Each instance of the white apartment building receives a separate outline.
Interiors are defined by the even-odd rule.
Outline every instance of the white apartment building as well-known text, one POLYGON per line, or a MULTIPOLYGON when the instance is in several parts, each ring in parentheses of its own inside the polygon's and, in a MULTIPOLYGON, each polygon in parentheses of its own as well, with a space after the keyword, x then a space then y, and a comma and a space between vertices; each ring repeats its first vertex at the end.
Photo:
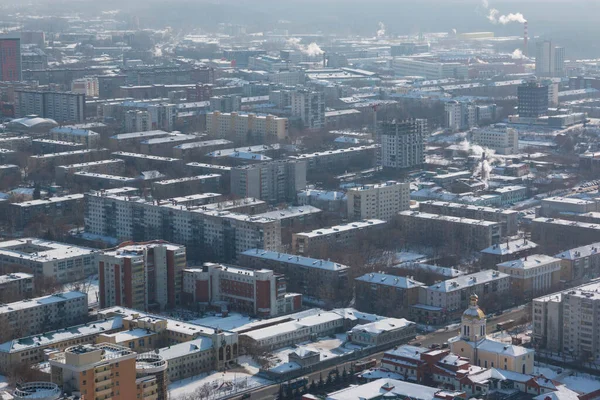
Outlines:
POLYGON ((143 132, 150 131, 152 126, 149 113, 147 111, 139 110, 130 110, 125 113, 125 127, 124 125, 125 132, 143 132))
POLYGON ((510 288, 510 275, 494 270, 484 270, 472 274, 460 276, 455 278, 440 282, 427 287, 421 287, 419 293, 419 303, 430 307, 434 307, 447 313, 451 314, 464 311, 465 304, 469 305, 469 298, 472 294, 476 294, 483 299, 488 295, 495 293, 502 296, 508 295, 510 288))
POLYGON ((15 91, 15 111, 16 115, 22 117, 34 114, 44 118, 49 118, 59 122, 69 122, 80 123, 85 121, 85 94, 81 94, 70 92, 48 92, 28 90, 15 91))
POLYGON ((600 328, 600 323, 598 317, 600 313, 600 281, 595 280, 586 284, 549 295, 534 299, 532 303, 533 311, 533 330, 532 337, 538 345, 549 350, 565 352, 578 358, 593 359, 600 357, 600 337, 597 333, 600 328))
POLYGON ((532 255, 516 260, 504 262, 497 265, 499 271, 510 275, 511 281, 511 289, 515 295, 523 294, 529 296, 546 292, 560 283, 561 259, 541 254, 532 255))
POLYGON ((98 78, 92 77, 83 77, 85 78, 74 79, 71 84, 71 92, 77 93, 84 94, 89 97, 99 97, 99 87, 98 78))
POLYGON ((186 204, 187 197, 171 199, 165 202, 155 201, 146 201, 136 196, 120 196, 94 192, 85 195, 85 215, 84 219, 86 232, 125 240, 134 240, 139 242, 157 239, 161 239, 185 245, 192 259, 209 255, 227 260, 234 260, 239 253, 252 248, 279 251, 281 246, 281 220, 251 216, 222 210, 206 205, 222 195, 215 193, 206 193, 201 195, 194 204, 186 204))
POLYGON ((34 238, 24 238, 0 242, 0 265, 7 266, 21 266, 25 269, 30 270, 35 275, 53 278, 62 283, 84 278, 97 272, 95 261, 97 250, 63 243, 34 238))
POLYGON ((473 142, 483 147, 490 148, 500 154, 517 154, 519 151, 518 131, 503 124, 497 124, 491 127, 472 130, 472 136, 473 142))
POLYGON ((79 292, 73 291, 5 304, 0 306, 0 324, 3 328, 3 332, 8 334, 11 337, 16 337, 27 336, 80 323, 87 317, 88 311, 88 299, 86 294, 79 292))
POLYGON ((206 115, 206 126, 210 136, 236 140, 239 144, 247 142, 250 136, 256 141, 261 142, 268 140, 284 140, 288 135, 289 126, 288 119, 271 115, 261 115, 250 113, 239 113, 235 112, 227 113, 223 113, 219 111, 215 111, 206 115))
POLYGON ((347 203, 348 217, 355 220, 374 219, 389 220, 400 211, 407 210, 410 208, 410 184, 393 181, 389 181, 384 183, 366 185, 349 189, 347 193, 347 203))
POLYGON ((380 125, 381 141, 381 160, 383 168, 398 169, 407 169, 421 166, 425 161, 424 144, 424 140, 427 130, 427 120, 421 119, 414 120, 385 122, 380 125))
POLYGON ((336 245, 345 246, 349 245, 361 234, 367 234, 371 231, 382 227, 387 222, 379 219, 368 219, 370 220, 359 221, 343 225, 339 225, 326 228, 317 229, 309 232, 294 233, 292 237, 292 247, 295 254, 302 255, 308 255, 312 252, 318 250, 320 246, 325 246, 336 245))
POLYGON ((83 144, 88 148, 95 148, 99 147, 100 141, 100 135, 96 132, 86 129, 81 129, 69 127, 56 127, 50 131, 53 140, 78 143, 83 144))
POLYGON ((298 90, 291 93, 291 108, 292 116, 301 118, 305 128, 311 130, 317 130, 325 127, 325 101, 323 92, 304 90, 298 90))

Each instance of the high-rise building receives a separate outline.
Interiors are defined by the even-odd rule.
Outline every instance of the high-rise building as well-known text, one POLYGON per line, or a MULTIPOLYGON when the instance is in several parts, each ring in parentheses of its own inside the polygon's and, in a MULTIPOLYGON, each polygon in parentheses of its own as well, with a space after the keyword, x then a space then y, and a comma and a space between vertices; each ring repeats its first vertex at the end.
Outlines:
POLYGON ((299 117, 302 121, 306 129, 313 130, 323 129, 325 125, 325 101, 323 92, 312 91, 308 90, 299 90, 292 92, 291 98, 292 116, 299 117))
POLYGON ((183 274, 183 291, 188 303, 202 303, 206 305, 215 304, 226 302, 229 309, 262 317, 272 317, 297 311, 301 308, 302 300, 302 295, 295 293, 287 293, 285 276, 276 273, 268 269, 249 269, 228 265, 205 263, 202 268, 186 269, 183 274))
POLYGON ((293 160, 280 160, 231 168, 231 192, 241 198, 250 197, 257 198, 271 203, 290 202, 294 202, 298 191, 305 189, 306 185, 306 176, 307 166, 305 161, 293 160))
POLYGON ((518 115, 522 118, 537 118, 546 115, 548 111, 549 95, 549 90, 548 85, 535 81, 531 81, 518 86, 517 90, 518 104, 518 115))
POLYGON ((421 166, 425 162, 424 143, 424 139, 427 129, 427 120, 423 119, 415 119, 413 120, 384 122, 380 124, 381 141, 381 153, 382 165, 384 168, 397 169, 408 169, 421 166))
POLYGON ((381 184, 371 184, 349 189, 347 195, 348 218, 355 220, 361 220, 374 218, 385 220, 389 220, 400 211, 408 210, 410 206, 410 184, 393 181, 389 181, 381 184))
POLYGON ((0 81, 21 81, 22 79, 21 59, 20 38, 9 38, 0 37, 0 81))
POLYGON ((85 94, 69 92, 39 91, 31 90, 15 90, 15 114, 20 117, 24 117, 28 115, 37 115, 44 118, 49 118, 61 122, 75 122, 80 123, 85 120, 85 94))
POLYGON ((565 49, 561 47, 553 47, 552 42, 550 41, 541 41, 536 44, 536 53, 535 68, 536 76, 541 77, 560 77, 564 76, 565 49))
POLYGON ((183 271, 186 265, 186 252, 184 246, 158 242, 158 243, 126 245, 110 251, 106 251, 98 256, 99 290, 101 307, 123 306, 141 310, 172 308, 180 304, 180 300, 183 271))

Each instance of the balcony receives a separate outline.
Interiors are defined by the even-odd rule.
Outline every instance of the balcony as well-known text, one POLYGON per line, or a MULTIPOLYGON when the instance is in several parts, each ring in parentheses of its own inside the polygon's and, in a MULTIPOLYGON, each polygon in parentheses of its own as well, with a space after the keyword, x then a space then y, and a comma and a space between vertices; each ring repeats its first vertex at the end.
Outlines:
POLYGON ((103 398, 108 395, 111 396, 112 396, 112 386, 104 388, 97 388, 96 391, 95 396, 96 394, 96 398, 103 398))
POLYGON ((96 380, 101 380, 106 377, 110 377, 112 370, 109 368, 105 370, 96 370, 95 373, 96 380))

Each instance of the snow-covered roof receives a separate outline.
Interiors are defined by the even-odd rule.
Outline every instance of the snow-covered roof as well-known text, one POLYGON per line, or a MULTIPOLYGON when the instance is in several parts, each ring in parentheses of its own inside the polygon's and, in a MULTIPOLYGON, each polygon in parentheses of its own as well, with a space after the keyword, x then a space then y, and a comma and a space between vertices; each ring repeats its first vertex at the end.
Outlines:
POLYGON ((507 255, 523 251, 537 248, 539 246, 537 244, 529 240, 524 240, 519 239, 515 240, 512 240, 505 243, 501 243, 493 245, 480 251, 483 253, 497 255, 507 255))
POLYGON ((0 352, 16 352, 26 350, 30 348, 37 348, 41 346, 48 346, 65 341, 87 336, 94 335, 104 332, 123 328, 123 322, 121 317, 114 317, 105 320, 93 321, 87 324, 68 327, 38 335, 34 335, 8 341, 4 343, 0 344, 0 352))
POLYGON ((448 292, 465 289, 465 288, 496 280, 508 278, 510 275, 494 270, 484 270, 472 274, 466 275, 451 279, 429 286, 428 290, 444 292, 448 292))
POLYGON ((251 249, 240 253, 250 257, 272 260, 277 260, 283 263, 294 264, 302 267, 324 269, 334 271, 340 271, 349 270, 348 266, 344 265, 328 260, 317 259, 272 251, 257 249, 251 249))
POLYGON ((196 352, 200 352, 213 348, 213 343, 212 339, 206 337, 202 337, 186 342, 159 349, 158 353, 163 359, 168 360, 174 359, 188 355, 196 352))
POLYGON ((355 280, 365 282, 369 282, 374 284, 390 286, 396 287, 404 289, 409 289, 424 286, 425 284, 409 278, 405 277, 397 276, 381 273, 369 273, 362 276, 355 279, 355 280))
POLYGON ((360 333, 365 332, 377 335, 385 332, 392 331, 399 329, 402 329, 414 324, 414 322, 409 321, 403 318, 399 319, 395 318, 388 318, 384 319, 365 324, 359 325, 354 326, 348 333, 360 333))
POLYGON ((575 260, 581 258, 587 257, 598 253, 600 249, 600 243, 595 243, 575 248, 565 251, 554 256, 557 258, 569 260, 575 260))
POLYGON ((388 378, 383 378, 362 385, 349 387, 329 394, 325 400, 363 400, 380 398, 390 392, 398 397, 409 397, 415 400, 432 400, 436 398, 436 393, 440 392, 440 389, 388 378))
POLYGON ((525 347, 515 345, 507 344, 489 339, 486 338, 480 341, 477 345, 477 349, 480 351, 486 351, 492 353, 512 356, 514 357, 521 356, 534 353, 534 350, 525 348, 525 347))
POLYGON ((560 259, 552 257, 547 255, 541 254, 535 254, 520 259, 508 261, 503 263, 498 264, 498 267, 512 268, 517 269, 531 269, 536 268, 547 265, 555 262, 558 268, 560 259))

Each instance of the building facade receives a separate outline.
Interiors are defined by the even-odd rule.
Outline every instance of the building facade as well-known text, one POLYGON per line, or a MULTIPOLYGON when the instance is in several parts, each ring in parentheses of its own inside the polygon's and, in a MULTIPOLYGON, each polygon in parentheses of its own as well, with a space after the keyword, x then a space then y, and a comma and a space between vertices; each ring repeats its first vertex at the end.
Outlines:
POLYGON ((408 169, 420 167, 425 162, 424 143, 424 139, 427 132, 427 121, 422 119, 415 119, 415 120, 384 122, 380 124, 381 150, 381 163, 384 168, 397 169, 408 169))
POLYGON ((305 128, 311 130, 317 130, 325 128, 325 101, 323 92, 306 90, 297 90, 292 92, 291 97, 291 108, 292 116, 297 117, 302 121, 305 128))
POLYGON ((374 218, 385 220, 389 220, 400 211, 408 210, 410 207, 410 184, 393 181, 389 181, 379 184, 372 184, 351 188, 347 192, 347 204, 348 210, 347 214, 350 219, 357 220, 361 220, 374 218))
POLYGON ((234 266, 209 263, 205 263, 201 268, 183 270, 183 293, 186 303, 200 305, 209 308, 226 302, 228 309, 262 317, 272 317, 297 311, 301 308, 302 295, 294 293, 286 293, 286 280, 283 275, 275 274, 272 270, 262 269, 253 270, 234 266))
POLYGON ((411 306, 419 302, 419 288, 426 285, 411 278, 379 273, 369 273, 355 279, 355 302, 356 308, 360 311, 372 313, 380 315, 396 317, 408 317, 411 306))
POLYGON ((81 123, 85 121, 85 94, 69 92, 39 91, 31 90, 15 90, 15 114, 20 117, 24 117, 28 115, 37 115, 44 118, 49 118, 59 122, 81 123))
POLYGON ((540 254, 536 254, 516 260, 504 262, 497 265, 499 271, 510 275, 511 285, 511 289, 514 296, 524 296, 527 298, 544 293, 557 288, 560 282, 561 274, 561 270, 560 259, 540 254))
POLYGON ((123 306, 143 310, 155 309, 160 310, 175 308, 181 304, 183 271, 186 266, 186 252, 184 246, 158 242, 149 244, 127 244, 113 250, 102 252, 98 257, 99 288, 100 302, 101 307, 123 306))
POLYGON ((0 37, 0 81, 22 81, 22 74, 20 38, 0 37))

